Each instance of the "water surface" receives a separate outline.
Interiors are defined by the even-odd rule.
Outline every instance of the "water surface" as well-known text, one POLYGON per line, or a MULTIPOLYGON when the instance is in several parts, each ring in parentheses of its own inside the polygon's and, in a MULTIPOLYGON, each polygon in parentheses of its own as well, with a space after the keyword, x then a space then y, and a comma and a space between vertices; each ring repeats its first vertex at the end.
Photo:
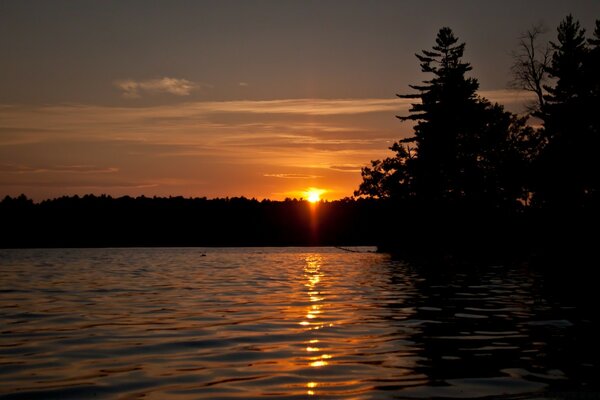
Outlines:
POLYGON ((539 397, 572 398, 581 394, 597 395, 597 330, 588 312, 568 296, 556 295, 541 275, 524 266, 500 266, 442 273, 424 270, 357 247, 358 253, 332 248, 235 248, 231 249, 171 248, 167 249, 88 249, 0 250, 0 397, 26 399, 134 398, 161 399, 335 398, 372 399, 413 398, 526 398, 539 397))

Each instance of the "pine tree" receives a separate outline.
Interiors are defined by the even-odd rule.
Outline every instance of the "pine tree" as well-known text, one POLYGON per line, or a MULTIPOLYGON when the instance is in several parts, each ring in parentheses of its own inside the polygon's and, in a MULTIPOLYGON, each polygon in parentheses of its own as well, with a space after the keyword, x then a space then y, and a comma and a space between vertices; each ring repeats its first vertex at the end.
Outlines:
POLYGON ((509 183, 508 177, 514 175, 520 158, 514 138, 519 135, 524 127, 523 122, 515 118, 498 105, 494 105, 476 95, 479 85, 477 79, 465 76, 471 69, 470 64, 462 61, 465 44, 458 41, 451 29, 446 27, 439 30, 433 50, 423 50, 417 57, 423 72, 433 75, 432 79, 424 81, 422 85, 411 85, 418 93, 397 96, 404 98, 417 100, 410 109, 410 115, 397 117, 403 121, 416 121, 413 137, 396 142, 391 149, 396 151, 396 157, 373 162, 371 167, 363 168, 363 183, 356 193, 370 196, 416 198, 423 204, 454 204, 468 202, 479 206, 504 204, 514 202, 519 195, 520 179, 509 183))
POLYGON ((585 30, 581 28, 579 22, 573 19, 573 15, 568 15, 560 24, 557 30, 558 43, 551 42, 551 46, 553 50, 551 64, 548 70, 550 77, 556 79, 556 85, 553 87, 546 87, 548 94, 546 100, 552 104, 560 104, 577 98, 581 93, 584 82, 583 67, 587 52, 585 34, 585 30))
POLYGON ((460 44, 450 28, 442 28, 437 35, 436 44, 431 51, 425 50, 416 55, 420 62, 422 72, 433 74, 433 78, 422 85, 410 85, 420 93, 415 94, 397 95, 401 98, 417 99, 421 101, 414 104, 410 110, 411 115, 398 118, 404 121, 409 120, 417 121, 413 137, 402 142, 414 142, 416 147, 416 157, 413 162, 414 190, 422 198, 427 200, 438 199, 445 199, 459 195, 460 170, 466 168, 467 161, 464 156, 469 147, 468 122, 464 116, 476 114, 481 107, 477 100, 476 92, 479 84, 475 79, 464 76, 472 68, 468 63, 461 62, 466 44, 460 44))
POLYGON ((537 165, 537 203, 545 207, 577 207, 581 205, 589 189, 589 162, 595 155, 589 154, 591 142, 589 126, 591 115, 598 112, 590 109, 590 80, 586 75, 586 65, 589 59, 588 49, 586 45, 585 30, 581 28, 579 22, 573 19, 572 15, 568 15, 557 28, 558 43, 550 42, 553 52, 551 65, 548 70, 549 76, 555 80, 555 86, 546 86, 547 93, 545 106, 542 111, 542 116, 547 144, 541 153, 537 165))
POLYGON ((586 205, 592 203, 595 208, 600 201, 600 159, 596 153, 600 147, 600 39, 600 20, 596 20, 594 33, 592 38, 588 40, 588 56, 584 65, 585 81, 588 92, 585 108, 585 114, 588 118, 588 135, 587 139, 588 165, 586 166, 588 174, 586 188, 586 205))

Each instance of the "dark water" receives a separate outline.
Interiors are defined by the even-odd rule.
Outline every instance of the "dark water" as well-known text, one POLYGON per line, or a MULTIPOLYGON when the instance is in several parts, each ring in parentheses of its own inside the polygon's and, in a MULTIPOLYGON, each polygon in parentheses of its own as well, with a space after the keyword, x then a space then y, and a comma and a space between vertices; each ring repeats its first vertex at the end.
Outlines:
POLYGON ((595 305, 581 304, 581 296, 566 295, 558 285, 524 266, 484 268, 440 274, 405 265, 382 254, 352 253, 332 248, 260 249, 160 249, 0 250, 0 398, 45 399, 115 398, 120 399, 219 399, 336 397, 346 399, 435 398, 598 398, 597 327, 593 324, 595 305))

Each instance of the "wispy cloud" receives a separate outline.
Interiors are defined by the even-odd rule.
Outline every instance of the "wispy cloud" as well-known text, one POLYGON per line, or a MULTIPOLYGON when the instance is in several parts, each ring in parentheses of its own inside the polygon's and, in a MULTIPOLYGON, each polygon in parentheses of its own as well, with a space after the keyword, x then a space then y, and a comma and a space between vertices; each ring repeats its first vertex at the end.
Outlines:
MULTIPOLYGON (((395 98, 373 99, 299 99, 224 101, 193 101, 171 104, 118 107, 77 104, 64 104, 49 106, 0 105, 0 182, 4 193, 38 193, 39 197, 70 192, 64 188, 76 188, 69 193, 81 193, 97 186, 113 193, 173 194, 220 196, 245 195, 270 198, 285 196, 281 193, 298 189, 298 185, 311 179, 318 179, 319 184, 331 190, 327 196, 350 195, 360 182, 360 168, 371 160, 389 156, 389 146, 395 141, 412 134, 412 123, 400 123, 393 115, 408 113, 410 102, 395 98), (44 183, 53 190, 42 189, 44 183)), ((504 90, 479 93, 516 111, 529 98, 525 93, 504 90)), ((169 93, 168 84, 138 86, 138 81, 128 91, 141 95, 159 90, 169 93)))
POLYGON ((409 102, 398 99, 389 98, 391 99, 286 99, 278 100, 209 102, 197 103, 195 104, 206 111, 215 112, 227 112, 246 113, 269 114, 293 114, 314 115, 316 116, 358 114, 390 111, 391 112, 397 111, 400 107, 409 105, 409 102))
POLYGON ((528 103, 536 98, 534 93, 527 91, 508 89, 501 89, 499 90, 490 90, 477 92, 479 95, 493 102, 497 102, 513 112, 519 112, 524 110, 523 105, 528 103))
POLYGON ((336 171, 347 172, 352 172, 352 173, 356 172, 360 172, 363 166, 361 165, 346 164, 344 165, 333 165, 329 167, 331 169, 336 171))
POLYGON ((123 97, 130 98, 140 98, 143 93, 167 93, 178 96, 188 96, 198 85, 188 80, 169 77, 162 77, 162 78, 140 81, 129 79, 115 81, 114 85, 122 91, 123 97))
POLYGON ((304 174, 300 174, 280 173, 275 173, 271 174, 265 174, 262 176, 269 177, 288 179, 313 179, 320 178, 323 176, 304 174))
POLYGON ((4 163, 6 164, 0 164, 0 172, 5 172, 19 174, 24 174, 28 173, 32 174, 45 173, 60 173, 83 174, 102 174, 119 172, 119 169, 115 167, 108 167, 104 168, 91 165, 64 165, 42 166, 34 166, 28 165, 4 163))
MULTIPOLYGON (((102 189, 142 189, 156 187, 160 185, 153 183, 144 183, 121 181, 92 182, 88 181, 69 181, 53 179, 48 179, 33 181, 30 180, 21 182, 6 181, 0 178, 0 187, 4 187, 8 186, 13 187, 43 187, 50 188, 54 187, 62 189, 78 188, 87 190, 102 189)), ((64 196, 64 192, 59 194, 64 196)))

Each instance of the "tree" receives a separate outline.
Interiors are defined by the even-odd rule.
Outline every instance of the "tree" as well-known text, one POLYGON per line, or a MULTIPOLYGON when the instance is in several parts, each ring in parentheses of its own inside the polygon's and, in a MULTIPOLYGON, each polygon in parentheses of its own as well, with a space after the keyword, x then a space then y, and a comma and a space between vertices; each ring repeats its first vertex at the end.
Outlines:
POLYGON ((600 135, 600 113, 597 111, 600 110, 600 20, 596 20, 594 33, 592 38, 588 40, 589 47, 588 50, 588 54, 584 66, 585 86, 588 90, 588 108, 586 112, 591 118, 591 126, 596 138, 600 135))
POLYGON ((600 20, 596 20, 594 33, 592 38, 588 40, 588 55, 584 68, 585 82, 588 89, 588 93, 586 102, 585 113, 588 117, 587 147, 589 161, 587 166, 589 175, 587 178, 587 202, 594 204, 595 208, 600 202, 600 160, 596 153, 600 147, 600 44, 600 20))
POLYGON ((586 82, 592 95, 596 98, 600 95, 600 73, 597 71, 600 71, 600 20, 596 20, 594 33, 593 34, 593 38, 588 39, 589 49, 587 61, 585 67, 586 82))
POLYGON ((542 150, 536 163, 537 175, 536 181, 537 191, 536 201, 541 206, 566 208, 577 207, 583 204, 590 189, 590 173, 595 155, 594 141, 590 129, 590 122, 598 111, 589 108, 591 103, 590 88, 591 76, 595 76, 598 72, 586 73, 586 65, 589 65, 589 52, 586 44, 585 31, 572 16, 568 15, 557 28, 557 42, 551 42, 552 54, 551 63, 547 70, 550 77, 554 79, 554 86, 545 85, 547 93, 544 98, 545 102, 541 116, 544 123, 544 134, 547 144, 542 150))
POLYGON ((371 166, 362 168, 361 172, 363 180, 358 189, 354 193, 355 196, 365 195, 370 197, 379 198, 401 198, 406 199, 410 197, 411 177, 408 166, 412 156, 410 147, 397 143, 389 148, 396 153, 395 157, 389 157, 383 160, 375 160, 371 162, 371 166))
POLYGON ((585 35, 585 29, 582 29, 578 21, 574 20, 572 15, 568 15, 560 24, 557 30, 558 43, 550 42, 553 52, 550 65, 547 70, 551 78, 557 79, 555 87, 547 86, 545 88, 549 93, 546 97, 546 101, 550 104, 558 104, 567 102, 576 98, 582 91, 584 82, 583 65, 585 61, 587 51, 585 35))
POLYGON ((417 100, 410 109, 410 115, 397 117, 402 121, 416 121, 413 137, 399 141, 390 148, 396 152, 396 157, 374 162, 362 171, 363 182, 356 194, 377 197, 415 198, 424 204, 449 204, 466 203, 497 206, 501 203, 514 202, 519 195, 515 185, 505 179, 513 175, 518 163, 513 162, 520 158, 516 144, 510 135, 521 134, 524 124, 498 105, 477 96, 478 80, 465 76, 471 69, 470 64, 462 61, 465 45, 459 42, 450 28, 445 27, 439 30, 433 50, 424 50, 417 55, 422 71, 434 76, 420 85, 411 85, 418 93, 402 95, 397 97, 417 100), (408 147, 412 142, 413 148, 408 147))
POLYGON ((416 156, 413 163, 415 193, 424 200, 447 199, 460 195, 460 168, 466 168, 467 161, 462 153, 469 149, 467 127, 466 114, 476 115, 481 105, 477 102, 476 92, 479 83, 474 79, 465 77, 466 73, 472 69, 468 63, 461 62, 466 44, 460 44, 450 28, 442 28, 438 33, 433 51, 424 50, 421 54, 417 54, 423 72, 434 74, 433 79, 425 81, 423 85, 410 85, 420 93, 397 96, 401 98, 420 99, 410 108, 411 115, 397 118, 403 121, 410 120, 417 121, 413 137, 403 141, 416 143, 416 156))
POLYGON ((536 25, 520 36, 517 51, 513 52, 513 63, 511 70, 513 76, 512 87, 532 92, 536 95, 536 104, 528 107, 530 112, 535 115, 539 115, 544 106, 544 100, 545 92, 544 88, 547 78, 547 72, 550 62, 551 50, 549 46, 543 46, 539 44, 540 38, 547 30, 541 25, 536 25))

